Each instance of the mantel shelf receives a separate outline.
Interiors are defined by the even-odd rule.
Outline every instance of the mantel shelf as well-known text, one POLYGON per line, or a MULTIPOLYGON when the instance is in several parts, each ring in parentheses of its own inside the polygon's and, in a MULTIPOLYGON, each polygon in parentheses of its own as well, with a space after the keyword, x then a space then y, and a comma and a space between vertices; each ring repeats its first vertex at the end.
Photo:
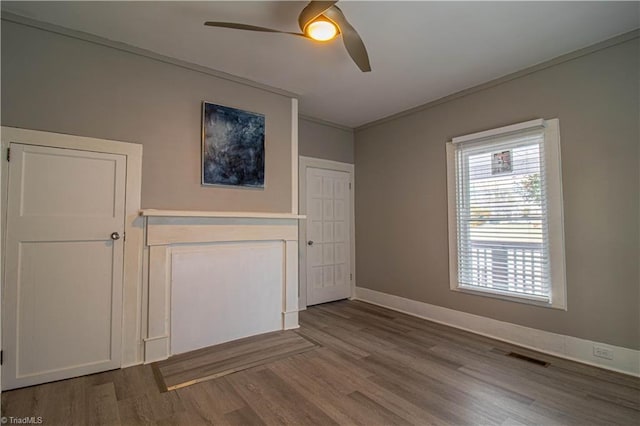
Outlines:
POLYGON ((302 215, 287 213, 253 212, 231 212, 209 211, 194 211, 174 210, 142 209, 140 212, 140 216, 149 217, 199 217, 222 218, 247 218, 270 219, 305 219, 306 215, 302 215))

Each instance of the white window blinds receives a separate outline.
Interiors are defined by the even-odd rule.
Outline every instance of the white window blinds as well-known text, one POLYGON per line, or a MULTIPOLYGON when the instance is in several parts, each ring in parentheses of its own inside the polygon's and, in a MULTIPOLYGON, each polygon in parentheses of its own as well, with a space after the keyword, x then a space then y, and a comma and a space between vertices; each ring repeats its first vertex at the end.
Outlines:
POLYGON ((544 145, 545 129, 540 125, 510 132, 476 138, 471 138, 452 144, 455 154, 455 211, 457 247, 457 287, 549 302, 551 297, 551 282, 546 178, 544 145))

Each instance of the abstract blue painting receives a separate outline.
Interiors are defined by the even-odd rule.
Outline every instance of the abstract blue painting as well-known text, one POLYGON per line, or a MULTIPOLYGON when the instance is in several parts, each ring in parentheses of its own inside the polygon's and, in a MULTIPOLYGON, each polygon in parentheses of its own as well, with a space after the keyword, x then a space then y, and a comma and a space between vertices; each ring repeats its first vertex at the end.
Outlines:
POLYGON ((265 168, 265 119, 264 115, 224 106, 203 102, 202 169, 202 185, 222 185, 264 188, 265 168))

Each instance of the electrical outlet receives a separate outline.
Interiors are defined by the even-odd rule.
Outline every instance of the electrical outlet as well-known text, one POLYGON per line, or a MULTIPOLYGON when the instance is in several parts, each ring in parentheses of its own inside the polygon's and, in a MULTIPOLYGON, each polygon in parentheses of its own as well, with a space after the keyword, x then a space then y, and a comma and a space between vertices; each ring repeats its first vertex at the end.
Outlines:
POLYGON ((595 346, 594 344, 593 349, 593 355, 596 357, 612 360, 614 357, 613 349, 600 346, 595 346))

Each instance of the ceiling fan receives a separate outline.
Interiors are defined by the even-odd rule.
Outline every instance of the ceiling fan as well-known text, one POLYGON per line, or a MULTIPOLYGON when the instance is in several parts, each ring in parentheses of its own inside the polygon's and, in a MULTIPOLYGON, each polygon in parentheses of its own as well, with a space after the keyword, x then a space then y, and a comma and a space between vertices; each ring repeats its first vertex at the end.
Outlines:
POLYGON ((239 23, 206 21, 203 25, 214 27, 219 27, 254 31, 289 34, 299 36, 318 41, 329 41, 341 34, 346 50, 360 70, 368 73, 371 69, 368 55, 363 42, 355 29, 347 20, 340 8, 335 5, 337 1, 312 1, 299 13, 298 22, 302 33, 289 32, 239 23))

